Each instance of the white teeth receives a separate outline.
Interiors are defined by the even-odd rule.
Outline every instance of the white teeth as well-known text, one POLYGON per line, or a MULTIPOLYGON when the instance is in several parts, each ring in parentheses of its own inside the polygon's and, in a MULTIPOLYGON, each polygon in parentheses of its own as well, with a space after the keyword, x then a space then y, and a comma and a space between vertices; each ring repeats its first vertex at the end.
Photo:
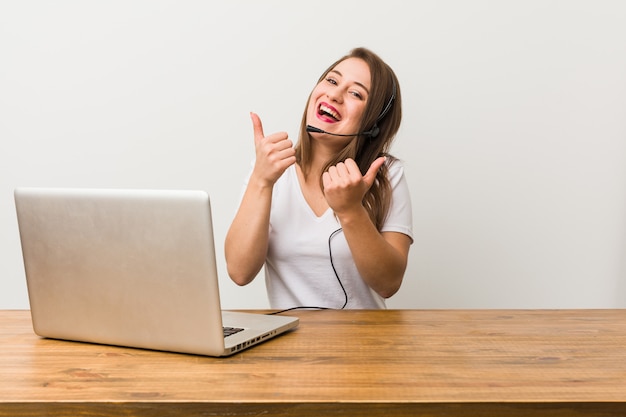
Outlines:
POLYGON ((334 111, 330 108, 324 105, 320 105, 320 110, 330 115, 334 118, 338 120, 339 118, 339 114, 334 111))

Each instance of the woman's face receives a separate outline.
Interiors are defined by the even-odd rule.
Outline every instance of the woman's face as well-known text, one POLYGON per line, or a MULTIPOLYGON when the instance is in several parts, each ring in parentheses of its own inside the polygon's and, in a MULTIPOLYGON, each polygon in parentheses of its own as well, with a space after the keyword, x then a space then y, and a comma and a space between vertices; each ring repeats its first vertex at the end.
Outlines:
MULTIPOLYGON (((369 67, 366 62, 358 58, 348 58, 336 65, 313 90, 307 109, 307 124, 331 133, 351 135, 359 132, 361 122, 367 103, 371 86, 371 76, 369 67)), ((313 136, 322 134, 314 133, 313 136)))

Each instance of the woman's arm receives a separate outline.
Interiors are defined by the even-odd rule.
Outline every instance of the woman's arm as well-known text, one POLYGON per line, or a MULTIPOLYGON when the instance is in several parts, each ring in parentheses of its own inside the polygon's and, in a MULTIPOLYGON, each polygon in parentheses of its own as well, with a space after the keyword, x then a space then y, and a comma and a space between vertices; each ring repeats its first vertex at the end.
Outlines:
POLYGON ((292 143, 284 131, 264 137, 262 125, 259 116, 251 112, 256 152, 255 164, 239 208, 227 233, 225 241, 225 254, 228 273, 232 280, 239 285, 245 285, 251 282, 263 266, 268 248, 269 223, 273 186, 287 168, 295 162, 295 151, 292 143))
POLYGON ((376 229, 364 207, 362 212, 346 213, 338 217, 356 266, 361 276, 367 284, 383 298, 389 298, 397 292, 401 285, 407 265, 409 249, 411 244, 411 238, 403 233, 395 232, 385 232, 381 233, 376 229))
POLYGON ((334 211, 341 225, 357 268, 364 281, 375 291, 384 298, 390 297, 397 292, 401 285, 407 264, 411 238, 403 233, 395 232, 379 232, 374 225, 362 203, 363 197, 374 181, 378 170, 385 160, 382 156, 374 162, 366 174, 362 176, 356 163, 350 159, 331 168, 323 176, 324 192, 327 202, 334 211))

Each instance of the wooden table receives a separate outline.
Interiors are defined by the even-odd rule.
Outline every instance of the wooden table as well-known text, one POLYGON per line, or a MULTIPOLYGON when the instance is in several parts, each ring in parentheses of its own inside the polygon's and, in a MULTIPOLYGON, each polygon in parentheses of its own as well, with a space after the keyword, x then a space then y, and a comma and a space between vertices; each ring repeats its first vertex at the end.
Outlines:
POLYGON ((500 310, 389 310, 385 311, 296 311, 301 320, 299 329, 229 358, 215 358, 42 339, 32 333, 29 311, 0 311, 0 416, 246 416, 509 416, 626 416, 626 310, 574 310, 562 311, 500 310))

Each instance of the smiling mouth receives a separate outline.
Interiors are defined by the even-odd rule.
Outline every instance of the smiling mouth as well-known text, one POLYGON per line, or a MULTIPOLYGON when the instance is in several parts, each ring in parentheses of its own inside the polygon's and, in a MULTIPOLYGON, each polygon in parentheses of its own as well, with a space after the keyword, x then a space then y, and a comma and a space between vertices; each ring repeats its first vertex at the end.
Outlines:
POLYGON ((318 109, 318 113, 319 115, 324 116, 330 118, 335 121, 339 121, 340 119, 340 115, 335 110, 328 106, 322 103, 319 107, 318 109))

